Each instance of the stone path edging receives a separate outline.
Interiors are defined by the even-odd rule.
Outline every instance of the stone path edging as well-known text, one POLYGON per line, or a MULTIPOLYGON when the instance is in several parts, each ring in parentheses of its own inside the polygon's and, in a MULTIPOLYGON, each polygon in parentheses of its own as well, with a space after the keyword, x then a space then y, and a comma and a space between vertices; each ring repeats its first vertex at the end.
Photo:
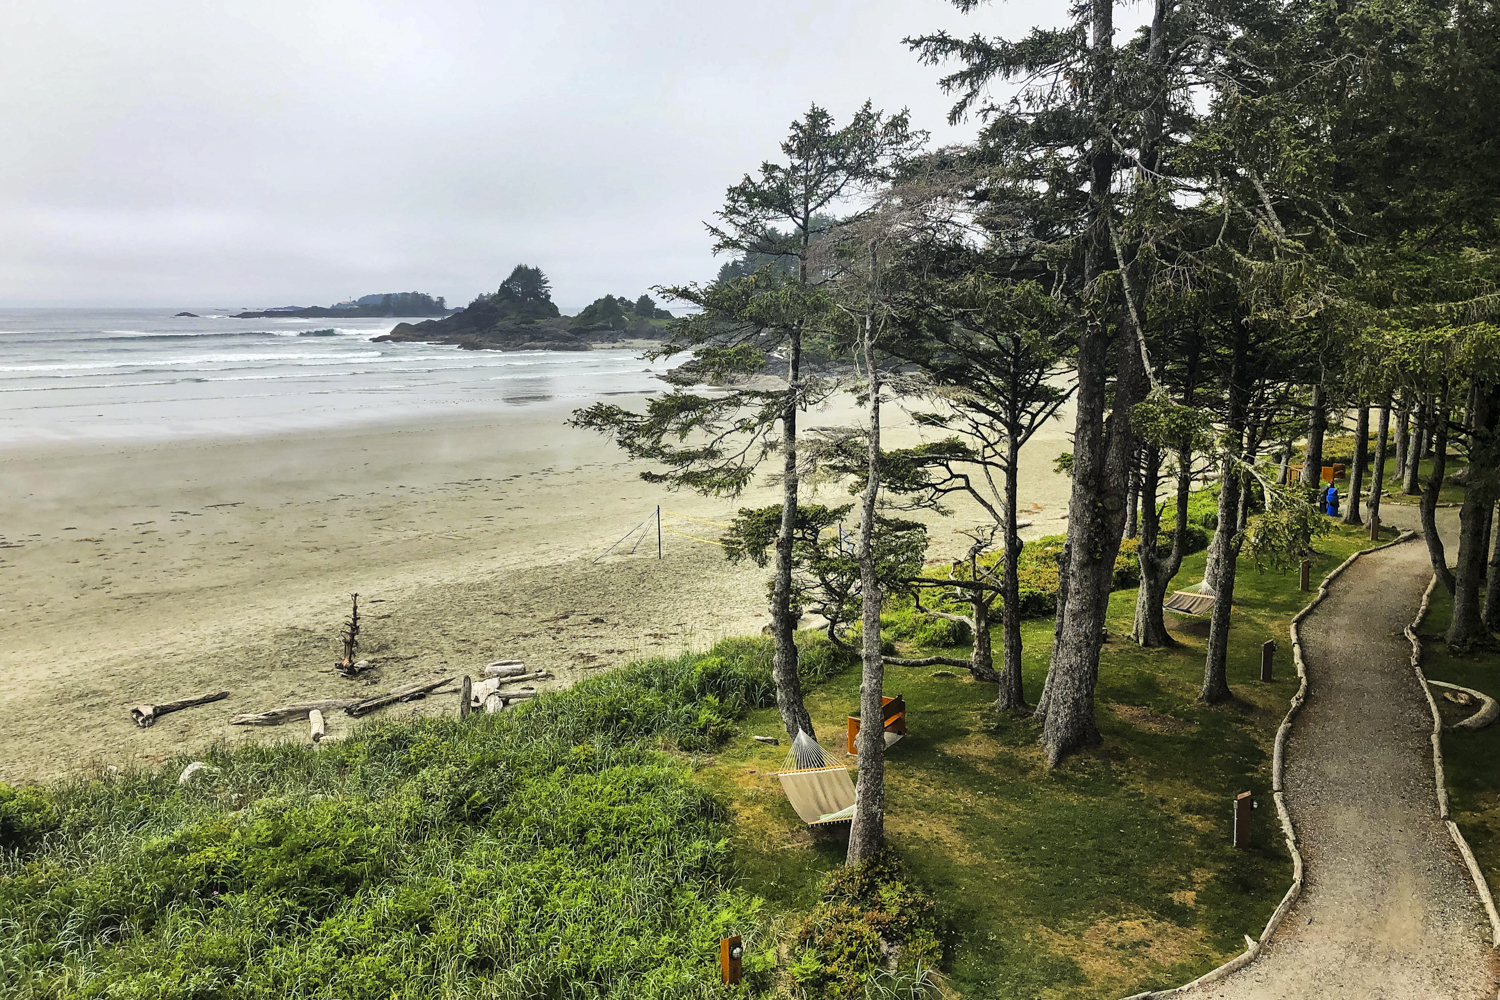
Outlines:
MULTIPOLYGON (((1442 722, 1440 712, 1431 691, 1429 682, 1421 666, 1422 645, 1416 631, 1429 610, 1431 596, 1439 580, 1435 573, 1423 594, 1416 618, 1403 630, 1412 647, 1410 663, 1427 698, 1434 724, 1431 736, 1434 764, 1434 774, 1440 815, 1461 856, 1486 912, 1492 931, 1492 946, 1500 950, 1500 916, 1485 877, 1460 830, 1451 819, 1441 747, 1442 722)), ((1495 703, 1481 694, 1488 704, 1477 715, 1463 721, 1471 722, 1495 703)))
MULTIPOLYGON (((1289 630, 1292 641, 1293 658, 1300 683, 1275 737, 1272 765, 1272 786, 1274 802, 1294 868, 1292 883, 1257 941, 1246 934, 1247 951, 1183 986, 1157 991, 1148 991, 1132 995, 1123 1000, 1153 1000, 1181 995, 1197 987, 1210 984, 1244 968, 1257 958, 1300 895, 1303 883, 1303 860, 1296 844, 1295 830, 1285 803, 1282 785, 1284 748, 1294 718, 1305 700, 1308 682, 1298 631, 1299 623, 1327 597, 1329 585, 1360 557, 1420 537, 1418 532, 1406 531, 1390 542, 1354 553, 1324 577, 1315 596, 1292 620, 1289 630)), ((1486 887, 1480 891, 1491 917, 1497 947, 1500 947, 1500 920, 1488 891, 1486 887)), ((1446 792, 1442 789, 1441 766, 1439 761, 1439 788, 1443 820, 1447 820, 1446 792)), ((1431 591, 1431 585, 1423 598, 1418 620, 1425 615, 1431 591)), ((1462 840, 1455 827, 1449 822, 1450 833, 1462 840)), ((1472 857, 1463 843, 1461 849, 1467 860, 1472 857)), ((1478 872, 1477 865, 1471 863, 1471 874, 1478 872)), ((1434 702, 1432 707, 1435 717, 1437 710, 1434 702)))

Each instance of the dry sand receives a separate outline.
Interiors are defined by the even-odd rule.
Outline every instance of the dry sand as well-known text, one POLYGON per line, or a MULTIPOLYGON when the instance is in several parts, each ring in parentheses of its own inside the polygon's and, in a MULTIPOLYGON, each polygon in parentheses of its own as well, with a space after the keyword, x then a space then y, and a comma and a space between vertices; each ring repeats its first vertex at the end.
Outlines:
MULTIPOLYGON (((305 724, 267 730, 228 726, 230 715, 296 701, 376 693, 405 681, 476 672, 488 660, 518 657, 555 674, 554 686, 642 655, 702 647, 721 635, 755 633, 765 625, 765 571, 726 564, 718 547, 668 532, 659 562, 653 536, 635 551, 592 560, 657 506, 713 521, 724 521, 737 507, 777 502, 778 491, 762 486, 736 501, 669 493, 639 480, 640 470, 600 437, 563 426, 573 401, 554 401, 442 420, 246 438, 14 448, 0 455, 0 679, 0 780, 35 780, 94 767, 145 765, 212 742, 304 738, 305 724), (352 681, 333 673, 338 630, 353 590, 362 595, 364 653, 378 665, 372 676, 352 681), (131 725, 129 706, 229 689, 228 700, 166 716, 149 731, 131 725)), ((1048 427, 1026 452, 1021 503, 1034 535, 1062 530, 1067 486, 1050 468, 1072 426, 1070 415, 1048 427)), ((933 558, 948 556, 967 544, 954 530, 981 520, 961 506, 932 530, 933 558)), ((893 407, 888 447, 916 441, 916 431, 893 407)), ((385 711, 453 711, 455 695, 385 711)), ((712 539, 716 527, 668 516, 667 526, 712 539)), ((845 422, 853 412, 835 409, 812 415, 811 425, 845 422)), ((341 715, 330 720, 332 736, 355 724, 341 715)))

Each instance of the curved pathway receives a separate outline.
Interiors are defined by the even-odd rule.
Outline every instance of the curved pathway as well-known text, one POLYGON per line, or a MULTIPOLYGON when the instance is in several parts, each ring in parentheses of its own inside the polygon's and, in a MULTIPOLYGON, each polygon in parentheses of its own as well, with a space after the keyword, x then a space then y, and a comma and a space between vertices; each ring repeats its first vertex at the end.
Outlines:
MULTIPOLYGON (((1462 862, 1438 814, 1430 742, 1432 722, 1427 703, 1409 663, 1410 645, 1400 630, 1412 618, 1431 575, 1425 547, 1418 539, 1358 559, 1331 585, 1329 595, 1299 626, 1309 683, 1307 701, 1295 720, 1286 751, 1286 798, 1305 863, 1305 888, 1260 958, 1236 974, 1190 991, 1193 997, 1257 1000, 1304 998, 1374 998, 1408 1000, 1496 997, 1497 977, 1488 924, 1462 862)), ((1274 823, 1274 812, 1259 814, 1274 823)))

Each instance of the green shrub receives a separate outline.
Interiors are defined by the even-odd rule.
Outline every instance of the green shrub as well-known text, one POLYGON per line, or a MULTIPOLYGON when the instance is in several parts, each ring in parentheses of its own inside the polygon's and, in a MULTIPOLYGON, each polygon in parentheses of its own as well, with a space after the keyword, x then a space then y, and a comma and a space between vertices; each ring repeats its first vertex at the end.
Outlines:
POLYGON ((36 845, 44 835, 59 827, 59 813, 48 797, 37 788, 25 787, 18 789, 0 782, 0 850, 24 850, 36 845))
POLYGON ((971 645, 974 633, 968 624, 936 617, 917 610, 913 603, 903 602, 887 613, 882 614, 881 619, 883 638, 914 643, 924 648, 945 648, 971 645))
POLYGON ((799 951, 788 972, 810 1000, 850 1000, 863 995, 869 976, 889 965, 902 972, 935 965, 940 956, 934 901, 917 888, 892 852, 885 851, 860 865, 836 869, 825 876, 821 901, 799 926, 794 939, 799 951))

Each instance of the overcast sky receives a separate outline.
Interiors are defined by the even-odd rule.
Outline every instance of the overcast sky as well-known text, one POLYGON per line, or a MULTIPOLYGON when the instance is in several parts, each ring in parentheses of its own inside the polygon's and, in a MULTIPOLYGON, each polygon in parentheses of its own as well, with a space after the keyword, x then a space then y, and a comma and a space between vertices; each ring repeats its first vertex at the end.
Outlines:
POLYGON ((135 305, 227 307, 330 303, 350 295, 417 289, 460 303, 496 286, 516 262, 536 263, 552 278, 558 304, 575 307, 607 292, 635 296, 652 284, 709 278, 716 269, 703 228, 730 184, 775 153, 789 123, 815 100, 842 121, 867 98, 888 111, 907 106, 938 143, 968 137, 974 126, 947 127, 937 68, 921 67, 899 39, 935 29, 1015 35, 1063 10, 1063 4, 1012 0, 963 16, 943 0, 773 0, 730 4, 704 0, 574 0, 554 3, 505 0, 238 0, 11 0, 0 15, 0 306, 135 305))

